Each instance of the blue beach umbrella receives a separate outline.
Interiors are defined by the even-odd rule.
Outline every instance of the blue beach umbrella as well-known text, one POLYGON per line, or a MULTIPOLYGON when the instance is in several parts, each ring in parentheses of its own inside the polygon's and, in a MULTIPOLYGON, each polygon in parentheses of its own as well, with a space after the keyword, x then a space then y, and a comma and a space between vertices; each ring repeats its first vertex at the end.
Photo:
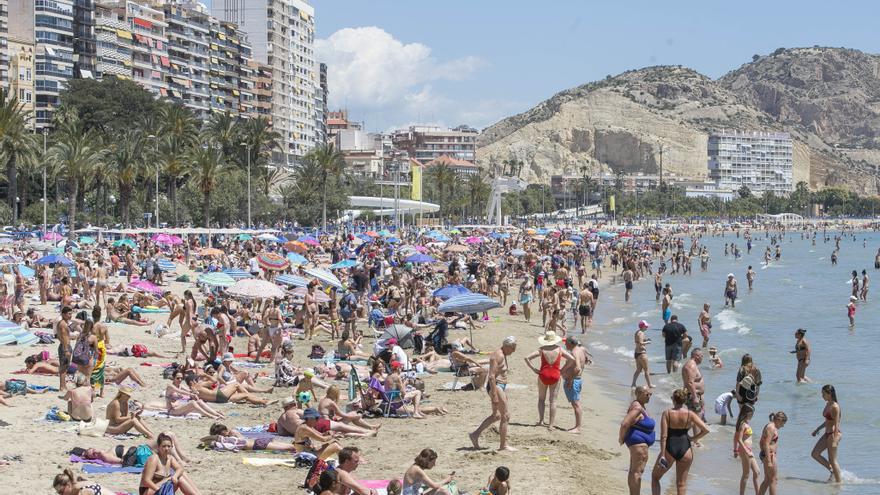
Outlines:
POLYGON ((287 258, 292 265, 303 265, 308 263, 307 259, 301 255, 296 253, 291 252, 287 254, 287 258))
POLYGON ((357 261, 351 259, 347 259, 338 262, 329 266, 332 269, 341 269, 353 267, 358 265, 357 261))
POLYGON ((463 286, 455 284, 457 285, 448 285, 437 289, 432 293, 433 297, 437 297, 441 299, 446 300, 450 299, 450 298, 462 295, 472 294, 472 292, 463 286))
POLYGON ((96 242, 96 241, 93 237, 89 236, 83 236, 79 238, 79 243, 83 245, 88 245, 97 243, 96 242))
POLYGON ((236 281, 248 278, 252 278, 251 274, 241 269, 237 268, 227 268, 222 271, 234 280, 236 281))
POLYGON ((437 260, 433 257, 426 254, 415 254, 410 256, 405 259, 405 262, 418 264, 423 263, 431 263, 437 260))
POLYGON ((385 242, 391 244, 396 244, 402 241, 396 237, 389 237, 385 239, 385 242))
POLYGON ((23 277, 28 278, 34 278, 35 274, 35 270, 23 264, 19 264, 18 267, 19 272, 23 277))
POLYGON ((340 289, 343 288, 342 282, 332 273, 326 270, 315 268, 305 269, 305 273, 311 276, 316 278, 325 285, 336 287, 340 289))
POLYGON ((59 264, 66 267, 74 266, 74 262, 68 258, 62 255, 56 254, 51 254, 41 258, 36 261, 36 264, 44 265, 55 264, 59 264))
POLYGON ((276 284, 282 285, 298 287, 305 287, 308 285, 309 281, 303 277, 287 274, 276 276, 273 280, 276 284))
POLYGON ((500 307, 502 305, 493 299, 481 294, 472 293, 453 297, 440 304, 438 310, 442 312, 467 313, 465 314, 477 313, 500 307))

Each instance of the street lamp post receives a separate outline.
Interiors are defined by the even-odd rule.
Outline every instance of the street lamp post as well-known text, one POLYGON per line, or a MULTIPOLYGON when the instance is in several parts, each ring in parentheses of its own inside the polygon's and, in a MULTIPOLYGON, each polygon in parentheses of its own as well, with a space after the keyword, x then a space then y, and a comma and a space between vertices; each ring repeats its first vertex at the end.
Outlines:
POLYGON ((159 145, 158 140, 156 136, 150 133, 147 138, 154 140, 155 144, 156 158, 156 167, 155 190, 156 197, 155 200, 155 224, 156 228, 159 228, 159 170, 160 164, 158 158, 158 151, 159 145))
POLYGON ((47 231, 47 169, 48 165, 47 158, 47 136, 48 132, 47 128, 42 128, 43 138, 43 168, 42 172, 43 190, 43 232, 44 238, 47 231))
POLYGON ((251 148, 249 143, 240 143, 240 145, 245 147, 247 152, 247 225, 249 229, 252 228, 251 213, 251 157, 250 150, 251 148))

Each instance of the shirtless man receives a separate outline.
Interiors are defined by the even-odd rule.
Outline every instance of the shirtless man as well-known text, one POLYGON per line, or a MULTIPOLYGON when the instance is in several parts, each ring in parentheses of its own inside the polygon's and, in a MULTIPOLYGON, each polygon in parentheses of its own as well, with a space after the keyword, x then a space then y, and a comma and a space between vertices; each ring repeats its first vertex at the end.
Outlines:
POLYGON ((59 341, 58 354, 59 365, 58 369, 60 385, 58 390, 63 393, 67 391, 67 372, 71 361, 72 353, 72 348, 70 344, 70 332, 69 323, 73 315, 72 308, 66 306, 61 309, 61 317, 56 324, 56 337, 59 341))
POLYGON ((625 287, 625 300, 627 303, 630 299, 631 293, 633 286, 634 272, 628 267, 623 271, 622 276, 625 287))
POLYGON ((703 402, 703 397, 705 386, 699 367, 703 359, 703 354, 700 348, 692 349, 690 360, 689 358, 682 369, 682 375, 683 385, 688 391, 688 397, 686 404, 688 408, 702 418, 704 417, 703 402))
POLYGON ((493 351, 490 355, 490 366, 487 384, 487 391, 491 400, 492 412, 478 427, 475 431, 469 434, 470 439, 475 449, 480 449, 479 438, 482 432, 498 420, 500 423, 499 428, 500 442, 499 451, 517 451, 507 444, 507 431, 510 418, 506 393, 508 365, 507 357, 516 351, 516 337, 508 336, 504 340, 500 349, 493 351))
POLYGON ((655 299, 658 303, 661 299, 662 293, 662 275, 659 270, 654 274, 655 299))
POLYGON ((709 309, 710 307, 709 303, 704 303, 703 308, 701 312, 698 317, 698 327, 702 335, 703 339, 702 347, 704 348, 708 347, 709 336, 711 332, 711 317, 709 313, 709 309))
POLYGON ((725 301, 725 308, 729 305, 733 308, 735 308, 735 300, 737 296, 737 283, 735 278, 733 274, 729 273, 726 280, 725 285, 724 295, 725 301))
POLYGON ((671 302, 672 298, 671 289, 668 285, 662 289, 662 293, 661 312, 664 323, 668 323, 671 316, 671 302))
POLYGON ((360 462, 360 456, 358 447, 344 447, 338 454, 338 464, 336 471, 338 478, 339 488, 335 493, 339 495, 377 495, 378 491, 366 487, 357 480, 352 474, 357 468, 360 462))
POLYGON ((593 295, 588 285, 586 283, 578 295, 578 312, 581 322, 582 334, 585 334, 588 326, 591 326, 592 322, 593 306, 593 295))
POLYGON ((97 266, 95 272, 95 297, 96 307, 106 303, 106 294, 108 286, 108 279, 107 270, 104 266, 103 260, 99 258, 96 264, 97 266), (104 298, 103 303, 101 299, 102 295, 104 298))
POLYGON ((582 421, 582 411, 580 401, 582 382, 581 376, 584 365, 591 363, 590 356, 586 349, 580 345, 579 341, 574 336, 568 336, 565 341, 565 348, 572 355, 573 359, 567 360, 561 371, 561 375, 563 379, 563 390, 574 411, 575 419, 575 426, 568 431, 575 434, 580 433, 582 421))
POLYGON ((302 424, 301 411, 296 407, 297 403, 294 398, 287 398, 282 403, 283 411, 276 421, 276 434, 280 436, 294 436, 299 426, 302 424))
POLYGON ((94 388, 90 386, 88 377, 81 373, 77 373, 75 377, 75 388, 68 390, 64 397, 67 402, 67 411, 72 419, 81 421, 90 422, 94 416, 92 404, 94 397, 94 388))
POLYGON ((751 265, 749 265, 747 270, 746 277, 748 283, 748 287, 749 291, 753 290, 753 283, 756 276, 756 274, 753 269, 751 265))
POLYGON ((862 272, 862 282, 859 297, 862 301, 867 301, 868 288, 869 282, 869 278, 865 270, 863 268, 862 272))

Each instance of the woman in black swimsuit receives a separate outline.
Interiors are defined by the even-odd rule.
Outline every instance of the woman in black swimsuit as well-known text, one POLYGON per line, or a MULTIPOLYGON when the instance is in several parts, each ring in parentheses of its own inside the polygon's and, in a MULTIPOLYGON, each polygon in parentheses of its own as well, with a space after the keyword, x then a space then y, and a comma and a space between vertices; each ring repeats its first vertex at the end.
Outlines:
POLYGON ((686 493, 687 478, 694 456, 691 446, 691 442, 697 442, 709 432, 708 427, 697 414, 684 407, 688 394, 687 389, 676 389, 672 395, 673 407, 663 412, 661 422, 661 434, 660 441, 661 453, 658 457, 652 473, 652 494, 657 495, 661 493, 660 480, 675 462, 677 493, 681 495, 686 493), (689 431, 693 426, 697 431, 694 436, 689 436, 689 431))
POLYGON ((805 374, 806 369, 810 363, 811 347, 808 341, 806 341, 805 336, 806 330, 801 328, 795 332, 796 344, 795 349, 792 353, 796 354, 797 362, 796 379, 798 383, 809 383, 810 379, 805 374))

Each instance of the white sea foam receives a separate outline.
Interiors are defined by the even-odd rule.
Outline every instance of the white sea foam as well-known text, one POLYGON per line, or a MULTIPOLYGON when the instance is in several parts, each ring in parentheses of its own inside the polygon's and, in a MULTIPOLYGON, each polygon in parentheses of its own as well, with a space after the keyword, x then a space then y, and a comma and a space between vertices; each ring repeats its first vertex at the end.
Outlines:
POLYGON ((614 353, 623 356, 627 357, 631 357, 633 352, 632 350, 622 346, 621 346, 614 348, 614 353))
POLYGON ((602 351, 606 351, 611 350, 609 346, 605 344, 596 342, 594 342, 589 344, 590 347, 597 350, 602 351))
POLYGON ((860 478, 852 472, 842 469, 841 470, 841 476, 843 484, 852 485, 869 485, 880 484, 880 479, 875 479, 867 478, 869 479, 860 478))
POLYGON ((738 319, 741 316, 732 309, 728 308, 723 310, 716 315, 715 316, 716 321, 720 324, 718 325, 721 330, 736 330, 738 334, 745 335, 751 332, 751 329, 738 319))
POLYGON ((625 317, 618 317, 611 320, 610 323, 615 325, 619 325, 625 322, 628 319, 625 317))
POLYGON ((640 318, 643 318, 650 317, 656 314, 656 310, 654 311, 645 311, 636 315, 640 318))

